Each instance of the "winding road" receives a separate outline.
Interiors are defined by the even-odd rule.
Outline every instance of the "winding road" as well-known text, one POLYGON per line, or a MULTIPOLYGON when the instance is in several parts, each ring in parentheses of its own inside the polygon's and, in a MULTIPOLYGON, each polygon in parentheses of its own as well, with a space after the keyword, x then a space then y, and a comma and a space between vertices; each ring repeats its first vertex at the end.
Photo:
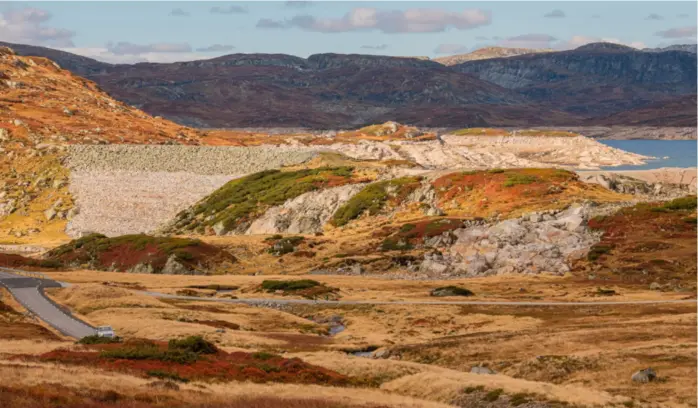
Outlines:
POLYGON ((78 339, 95 334, 95 329, 86 323, 70 315, 45 296, 43 289, 53 287, 63 287, 60 283, 49 279, 45 279, 34 277, 28 277, 20 274, 16 274, 14 270, 4 268, 0 268, 0 286, 4 287, 16 298, 19 303, 36 316, 63 334, 78 339))
MULTIPOLYGON (((504 301, 389 301, 367 300, 321 300, 262 298, 228 299, 175 295, 149 291, 138 291, 138 293, 159 298, 253 305, 257 306, 290 305, 298 304, 303 305, 478 305, 532 307, 603 306, 656 304, 695 304, 698 299, 666 300, 607 301, 547 302, 504 301)), ((4 286, 23 306, 45 322, 58 330, 65 335, 79 339, 83 337, 95 334, 95 329, 88 324, 72 316, 45 296, 42 289, 50 287, 63 287, 61 283, 50 279, 39 277, 26 277, 32 273, 0 267, 0 286, 4 286)))

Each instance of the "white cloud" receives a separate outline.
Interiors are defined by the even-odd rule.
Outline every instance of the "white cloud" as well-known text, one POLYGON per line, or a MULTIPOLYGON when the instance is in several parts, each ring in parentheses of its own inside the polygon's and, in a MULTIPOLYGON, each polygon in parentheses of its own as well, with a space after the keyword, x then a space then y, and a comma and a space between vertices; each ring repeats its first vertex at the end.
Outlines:
POLYGON ((215 14, 221 14, 225 15, 232 14, 245 14, 248 12, 246 8, 241 6, 234 5, 230 5, 227 7, 215 6, 210 9, 210 13, 215 14))
POLYGON ((186 17, 190 16, 190 13, 180 8, 174 8, 169 14, 170 16, 181 17, 186 17))
POLYGON ((273 29, 279 29, 286 28, 286 25, 282 22, 266 18, 265 18, 258 20, 256 26, 258 28, 273 29))
POLYGON ((228 52, 234 49, 235 49, 235 47, 231 45, 214 44, 214 45, 209 46, 195 49, 198 52, 228 52))
POLYGON ((697 34, 697 26, 690 26, 688 27, 684 27, 674 28, 662 31, 656 32, 655 35, 664 38, 695 38, 697 34))
POLYGON ((387 33, 416 33, 441 32, 451 28, 459 30, 464 30, 491 24, 491 15, 489 11, 474 9, 467 9, 460 12, 453 12, 435 9, 381 10, 373 8, 361 7, 352 10, 340 18, 319 18, 308 15, 299 15, 285 21, 277 21, 269 19, 258 20, 257 27, 262 28, 290 28, 295 27, 310 31, 329 33, 378 30, 387 33))
POLYGON ((45 25, 53 16, 48 12, 44 10, 32 7, 25 7, 25 8, 6 11, 0 14, 0 39, 7 42, 21 43, 25 44, 59 46, 72 46, 75 33, 70 30, 52 27, 45 25))
POLYGON ((107 44, 107 50, 115 55, 136 55, 156 53, 184 53, 191 52, 192 48, 189 44, 183 43, 163 43, 147 44, 143 45, 126 42, 110 43, 107 44))
POLYGON ((192 52, 185 53, 181 52, 147 52, 139 54, 115 54, 105 47, 67 47, 65 48, 59 48, 60 50, 91 58, 108 63, 119 64, 127 64, 143 62, 160 63, 166 63, 199 60, 213 58, 212 54, 207 54, 192 52))
POLYGON ((549 18, 562 18, 566 17, 565 13, 561 10, 559 9, 555 9, 545 14, 544 17, 549 18))
POLYGON ((647 20, 653 20, 657 21, 665 19, 664 18, 664 17, 660 15, 655 13, 651 13, 644 19, 647 20))
POLYGON ((388 48, 388 45, 386 44, 381 44, 379 45, 362 45, 361 48, 363 49, 380 50, 384 50, 388 48))

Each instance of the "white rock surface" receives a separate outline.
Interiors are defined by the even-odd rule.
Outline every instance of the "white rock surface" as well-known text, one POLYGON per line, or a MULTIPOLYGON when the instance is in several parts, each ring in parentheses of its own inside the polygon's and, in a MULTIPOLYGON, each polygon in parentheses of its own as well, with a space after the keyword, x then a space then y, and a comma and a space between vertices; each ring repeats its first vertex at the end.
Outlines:
POLYGON ((323 190, 308 192, 288 201, 282 205, 271 208, 261 217, 254 221, 247 230, 245 234, 274 234, 278 233, 309 234, 322 231, 324 225, 336 211, 342 205, 363 188, 366 184, 356 184, 331 188, 323 190))

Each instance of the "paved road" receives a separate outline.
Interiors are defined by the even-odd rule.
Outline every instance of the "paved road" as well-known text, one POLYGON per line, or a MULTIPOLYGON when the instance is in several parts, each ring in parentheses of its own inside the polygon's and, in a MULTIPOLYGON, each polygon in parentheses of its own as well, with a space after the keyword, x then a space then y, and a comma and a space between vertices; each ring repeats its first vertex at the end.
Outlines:
POLYGON ((542 306, 587 306, 610 305, 631 305, 654 304, 683 304, 696 303, 697 299, 671 300, 623 301, 599 301, 595 302, 591 301, 583 302, 530 302, 508 301, 389 301, 359 300, 355 301, 347 300, 332 301, 328 300, 290 299, 260 298, 228 299, 175 295, 146 291, 139 292, 146 295, 162 298, 230 303, 257 305, 267 305, 271 304, 284 305, 295 304, 314 305, 318 304, 323 305, 486 305, 509 306, 527 306, 531 307, 542 306))
POLYGON ((79 339, 83 337, 95 334, 94 328, 87 324, 71 316, 57 307, 55 304, 44 295, 43 289, 49 287, 61 287, 60 283, 51 280, 31 278, 10 273, 8 269, 0 268, 0 285, 8 289, 13 296, 27 309, 39 318, 65 335, 79 339))

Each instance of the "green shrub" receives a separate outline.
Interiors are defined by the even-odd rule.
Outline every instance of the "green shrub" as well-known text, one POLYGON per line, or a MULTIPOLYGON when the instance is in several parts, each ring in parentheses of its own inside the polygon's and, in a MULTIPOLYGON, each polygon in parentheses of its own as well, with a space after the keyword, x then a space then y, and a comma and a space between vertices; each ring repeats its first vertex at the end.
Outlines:
POLYGON ((476 386, 469 386, 464 389, 464 393, 469 394, 471 394, 478 391, 484 391, 484 386, 480 385, 476 386))
POLYGON ((195 362, 199 356, 195 353, 179 350, 167 350, 163 351, 155 347, 142 346, 140 347, 127 347, 111 350, 104 350, 100 352, 100 357, 105 358, 133 360, 156 360, 166 362, 172 362, 180 364, 189 364, 195 362))
POLYGON ((190 261, 194 259, 194 255, 192 253, 180 250, 174 252, 174 256, 175 255, 177 259, 184 261, 190 261))
POLYGON ((512 187, 516 185, 524 185, 531 184, 539 180, 538 178, 534 176, 521 174, 517 173, 513 173, 508 175, 506 180, 503 185, 505 187, 512 187))
POLYGON ((52 259, 44 259, 46 260, 41 260, 38 262, 38 266, 45 268, 49 268, 53 269, 62 267, 62 263, 60 261, 52 259))
POLYGON ((260 369, 266 373, 277 373, 281 371, 281 369, 279 367, 273 366, 266 364, 259 364, 255 366, 260 369))
POLYGON ((303 290, 315 287, 321 285, 321 283, 314 280, 306 279, 300 280, 264 280, 261 285, 262 289, 268 292, 273 292, 278 290, 287 291, 294 291, 303 290))
POLYGON ((336 211, 332 218, 331 223, 336 226, 342 226, 357 218, 362 214, 367 212, 371 215, 375 215, 380 212, 391 197, 396 197, 403 198, 419 186, 421 178, 415 177, 404 177, 396 179, 378 182, 370 184, 355 195, 336 211))
POLYGON ((485 395, 484 400, 488 402, 493 402, 499 399, 499 398, 503 392, 503 389, 502 390, 501 388, 490 391, 485 395))
POLYGON ((239 289, 239 286, 229 285, 212 284, 208 285, 193 285, 187 286, 187 288, 196 289, 205 289, 218 291, 227 290, 235 290, 239 289))
POLYGON ((617 295, 617 292, 616 291, 611 289, 607 289, 597 288, 597 295, 602 296, 612 296, 617 295))
POLYGON ((95 335, 91 335, 82 338, 76 342, 79 344, 89 345, 96 344, 107 344, 120 343, 121 339, 117 337, 102 337, 95 335))
POLYGON ((512 406, 518 406, 529 402, 530 401, 527 394, 523 393, 517 393, 513 395, 512 395, 509 402, 512 406))
POLYGON ((491 169, 487 171, 489 172, 487 173, 496 174, 504 173, 506 170, 498 168, 494 168, 496 169, 491 169))
POLYGON ((415 229, 417 225, 413 224, 409 224, 409 223, 401 226, 400 231, 400 233, 407 233, 415 229))
POLYGON ((465 297, 470 296, 474 296, 474 294, 471 290, 464 288, 452 285, 449 286, 441 287, 431 290, 431 296, 463 296, 465 297))
POLYGON ((256 352, 252 354, 253 358, 261 360, 268 360, 274 358, 281 357, 277 355, 272 353, 264 352, 256 352))
POLYGON ((600 245, 599 244, 592 246, 592 247, 587 255, 587 259, 590 261, 596 261, 602 255, 610 253, 613 248, 613 246, 607 245, 600 245))
POLYGON ((158 378, 165 380, 169 380, 186 383, 190 381, 186 378, 182 377, 178 374, 161 370, 150 370, 146 372, 146 376, 158 378))
POLYGON ((668 202, 663 205, 663 208, 670 210, 696 210, 697 206, 696 196, 685 196, 687 197, 678 198, 668 202))
POLYGON ((201 354, 216 354, 218 351, 217 347, 212 343, 206 340, 201 336, 190 336, 183 339, 172 339, 168 341, 168 350, 177 350, 201 354))
POLYGON ((403 251, 412 249, 415 247, 410 243, 400 239, 390 238, 386 238, 381 244, 380 250, 383 251, 396 251, 394 250, 403 251))

